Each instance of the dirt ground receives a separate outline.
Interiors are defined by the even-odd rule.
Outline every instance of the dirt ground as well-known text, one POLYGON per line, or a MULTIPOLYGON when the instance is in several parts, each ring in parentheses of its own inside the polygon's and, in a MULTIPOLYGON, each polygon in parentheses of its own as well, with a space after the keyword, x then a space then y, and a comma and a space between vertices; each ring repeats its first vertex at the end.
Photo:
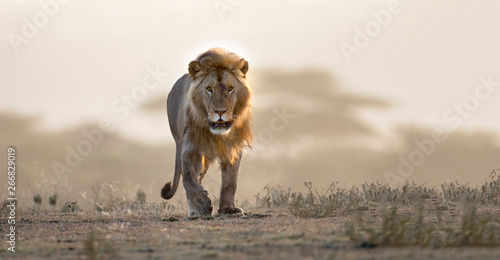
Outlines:
MULTIPOLYGON (((0 259, 6 259, 114 259, 307 259, 344 259, 348 258, 361 259, 397 259, 406 258, 429 259, 482 259, 487 258, 500 259, 500 247, 380 247, 352 242, 345 233, 345 224, 352 220, 352 216, 332 217, 316 219, 307 219, 294 216, 285 209, 276 210, 256 209, 239 216, 217 216, 191 219, 186 216, 186 212, 178 210, 164 214, 126 212, 120 213, 104 213, 93 210, 65 214, 54 211, 35 211, 20 213, 16 227, 19 232, 16 237, 17 241, 15 253, 8 252, 5 240, 0 246, 0 259)), ((362 213, 375 221, 380 218, 380 212, 372 209, 362 213)), ((7 233, 7 221, 3 217, 1 234, 7 233)))

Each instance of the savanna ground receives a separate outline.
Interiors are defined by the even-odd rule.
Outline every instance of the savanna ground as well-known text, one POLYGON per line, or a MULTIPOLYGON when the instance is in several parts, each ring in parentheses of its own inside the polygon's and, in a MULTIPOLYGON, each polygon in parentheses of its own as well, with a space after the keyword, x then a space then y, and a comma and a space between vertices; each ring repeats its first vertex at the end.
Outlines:
MULTIPOLYGON (((367 259, 378 258, 426 258, 470 258, 479 259, 500 257, 500 178, 497 169, 483 186, 474 188, 456 183, 444 183, 438 188, 430 188, 410 183, 395 189, 379 184, 365 184, 358 188, 344 189, 337 188, 333 183, 328 190, 318 191, 309 183, 304 183, 310 192, 304 194, 277 187, 266 187, 256 197, 255 202, 244 202, 241 206, 247 210, 243 215, 219 215, 187 218, 187 209, 166 204, 147 203, 144 194, 139 191, 134 201, 115 198, 111 190, 102 190, 97 192, 100 196, 93 209, 79 210, 75 205, 67 203, 62 210, 23 209, 18 211, 16 227, 16 253, 8 253, 5 241, 1 245, 0 258, 12 258, 33 259, 41 258, 60 259, 271 259, 322 259, 345 258, 367 259)), ((7 211, 4 205, 2 209, 1 234, 7 234, 7 211)))

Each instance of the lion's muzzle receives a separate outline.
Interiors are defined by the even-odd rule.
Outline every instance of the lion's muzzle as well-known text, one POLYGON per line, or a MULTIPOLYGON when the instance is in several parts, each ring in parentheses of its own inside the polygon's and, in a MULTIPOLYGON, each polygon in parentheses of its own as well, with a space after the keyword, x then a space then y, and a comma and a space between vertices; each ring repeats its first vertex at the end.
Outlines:
POLYGON ((210 125, 211 129, 224 128, 229 129, 231 127, 232 123, 231 121, 226 121, 220 120, 216 122, 211 122, 210 125))

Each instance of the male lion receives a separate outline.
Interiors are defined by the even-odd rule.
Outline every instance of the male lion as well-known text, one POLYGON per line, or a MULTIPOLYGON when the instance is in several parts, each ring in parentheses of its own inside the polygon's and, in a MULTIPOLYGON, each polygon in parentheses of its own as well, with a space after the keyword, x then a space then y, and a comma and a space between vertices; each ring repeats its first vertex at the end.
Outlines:
POLYGON ((201 186, 203 178, 206 173, 211 162, 219 160, 222 177, 219 210, 219 214, 230 214, 243 213, 242 209, 236 206, 235 199, 238 171, 242 155, 243 149, 250 145, 252 139, 250 106, 251 90, 246 81, 246 76, 249 66, 246 60, 231 52, 221 48, 213 48, 198 56, 194 61, 190 62, 188 69, 189 73, 180 78, 174 85, 168 96, 167 103, 167 112, 171 131, 176 143, 176 151, 175 170, 173 182, 169 182, 162 188, 161 193, 162 198, 169 199, 173 197, 177 189, 181 172, 183 177, 183 184, 187 194, 189 216, 200 215, 211 215, 213 207, 207 191, 201 186))

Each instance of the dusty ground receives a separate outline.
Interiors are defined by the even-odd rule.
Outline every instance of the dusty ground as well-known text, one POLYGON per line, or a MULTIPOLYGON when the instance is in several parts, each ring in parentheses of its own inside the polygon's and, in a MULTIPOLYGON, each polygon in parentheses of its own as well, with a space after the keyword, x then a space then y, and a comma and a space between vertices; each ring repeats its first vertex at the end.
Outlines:
MULTIPOLYGON (((59 212, 39 211, 24 212, 19 215, 17 227, 19 231, 15 253, 6 252, 6 242, 2 242, 0 254, 1 259, 37 259, 41 258, 58 259, 246 259, 313 259, 354 258, 358 259, 417 258, 455 259, 470 258, 478 259, 491 258, 500 259, 500 247, 437 248, 427 247, 380 247, 353 243, 345 233, 345 223, 353 220, 351 216, 332 217, 317 219, 308 219, 292 216, 287 209, 277 210, 256 209, 241 216, 216 216, 205 219, 188 219, 183 211, 159 214, 126 212, 120 213, 101 213, 94 210, 65 214, 59 212)), ((374 221, 380 220, 380 213, 376 210, 368 210, 363 213, 365 217, 374 221)), ((2 217, 1 234, 6 233, 7 221, 2 217)), ((457 217, 451 208, 448 217, 457 217)))

